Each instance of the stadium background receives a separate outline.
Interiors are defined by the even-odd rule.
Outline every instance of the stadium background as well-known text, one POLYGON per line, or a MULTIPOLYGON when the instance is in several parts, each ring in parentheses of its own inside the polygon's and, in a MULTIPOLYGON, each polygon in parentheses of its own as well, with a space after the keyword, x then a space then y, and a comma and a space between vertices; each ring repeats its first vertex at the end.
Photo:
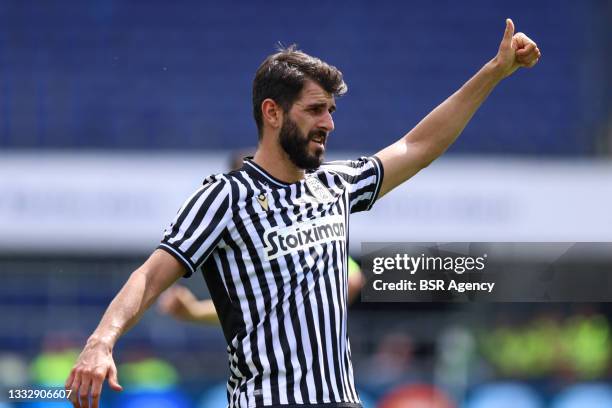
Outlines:
MULTIPOLYGON (((0 230, 0 387, 15 388, 61 385, 85 340, 130 272, 145 259, 183 199, 210 173, 224 170, 233 151, 252 148, 256 140, 249 93, 254 70, 278 41, 299 46, 341 68, 349 87, 348 95, 337 102, 336 129, 328 143, 333 158, 372 154, 396 139, 459 86, 496 52, 507 17, 537 42, 544 56, 536 69, 516 73, 497 88, 446 156, 376 205, 372 213, 354 217, 353 241, 612 241, 612 139, 610 101, 612 4, 605 0, 516 2, 386 1, 293 2, 129 1, 118 0, 38 2, 0 1, 0 230)), ((431 304, 376 304, 357 302, 350 312, 349 327, 357 381, 366 407, 409 407, 407 400, 443 392, 435 407, 548 407, 612 407, 611 303, 431 304)), ((216 407, 227 372, 224 340, 219 328, 179 323, 152 310, 116 345, 115 354, 125 392, 120 395, 104 389, 103 407, 216 407)), ((205 298, 204 280, 197 276, 183 283, 205 298)), ((0 408, 15 407, 2 392, 0 408)), ((359 259, 359 245, 351 249, 359 259)))

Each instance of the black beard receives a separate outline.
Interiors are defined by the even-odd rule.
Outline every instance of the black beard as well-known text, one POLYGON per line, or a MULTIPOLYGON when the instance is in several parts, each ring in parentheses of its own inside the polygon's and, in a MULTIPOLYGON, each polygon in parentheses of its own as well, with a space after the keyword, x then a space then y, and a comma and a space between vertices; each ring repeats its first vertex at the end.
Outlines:
POLYGON ((286 117, 280 130, 279 137, 279 142, 284 151, 286 152, 289 158, 296 167, 306 170, 313 170, 319 167, 323 161, 323 150, 319 150, 314 154, 310 154, 308 150, 308 145, 311 137, 323 132, 321 131, 313 131, 306 135, 301 132, 297 126, 297 124, 288 117, 286 117))

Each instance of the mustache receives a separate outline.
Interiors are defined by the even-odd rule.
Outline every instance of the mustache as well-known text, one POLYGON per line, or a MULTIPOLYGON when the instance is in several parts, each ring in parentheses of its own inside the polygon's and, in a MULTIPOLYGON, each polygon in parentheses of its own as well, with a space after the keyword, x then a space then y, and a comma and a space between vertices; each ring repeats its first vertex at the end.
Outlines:
POLYGON ((311 139, 315 137, 319 136, 325 140, 326 140, 328 134, 326 131, 322 130, 314 130, 308 133, 308 138, 311 139))

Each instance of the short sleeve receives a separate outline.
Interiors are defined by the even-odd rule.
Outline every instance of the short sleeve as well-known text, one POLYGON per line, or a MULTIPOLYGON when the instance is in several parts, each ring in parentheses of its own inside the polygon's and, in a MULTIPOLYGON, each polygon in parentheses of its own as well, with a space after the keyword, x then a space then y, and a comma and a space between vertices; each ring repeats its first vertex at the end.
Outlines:
POLYGON ((339 161, 335 161, 323 164, 324 169, 338 174, 343 180, 347 186, 350 208, 351 213, 369 210, 377 199, 380 191, 384 174, 382 163, 375 155, 371 157, 362 157, 356 160, 339 161))
POLYGON ((229 183, 224 179, 208 178, 202 187, 189 197, 185 202, 170 225, 166 229, 162 240, 158 248, 166 251, 176 258, 186 269, 185 277, 189 277, 206 259, 214 249, 220 240, 223 232, 231 218, 230 193, 229 183))

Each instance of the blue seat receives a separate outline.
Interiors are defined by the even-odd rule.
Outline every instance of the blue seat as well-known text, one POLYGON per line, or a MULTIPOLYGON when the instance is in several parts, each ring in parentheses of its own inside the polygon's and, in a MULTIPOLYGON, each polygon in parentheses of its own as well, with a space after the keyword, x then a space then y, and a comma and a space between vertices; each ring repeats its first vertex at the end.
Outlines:
POLYGON ((612 407, 612 386, 605 384, 595 384, 581 384, 570 387, 557 396, 553 401, 552 408, 608 408, 612 407))
POLYGON ((539 395, 529 387, 520 383, 512 383, 496 383, 479 386, 472 394, 464 408, 543 408, 544 405, 539 395))

